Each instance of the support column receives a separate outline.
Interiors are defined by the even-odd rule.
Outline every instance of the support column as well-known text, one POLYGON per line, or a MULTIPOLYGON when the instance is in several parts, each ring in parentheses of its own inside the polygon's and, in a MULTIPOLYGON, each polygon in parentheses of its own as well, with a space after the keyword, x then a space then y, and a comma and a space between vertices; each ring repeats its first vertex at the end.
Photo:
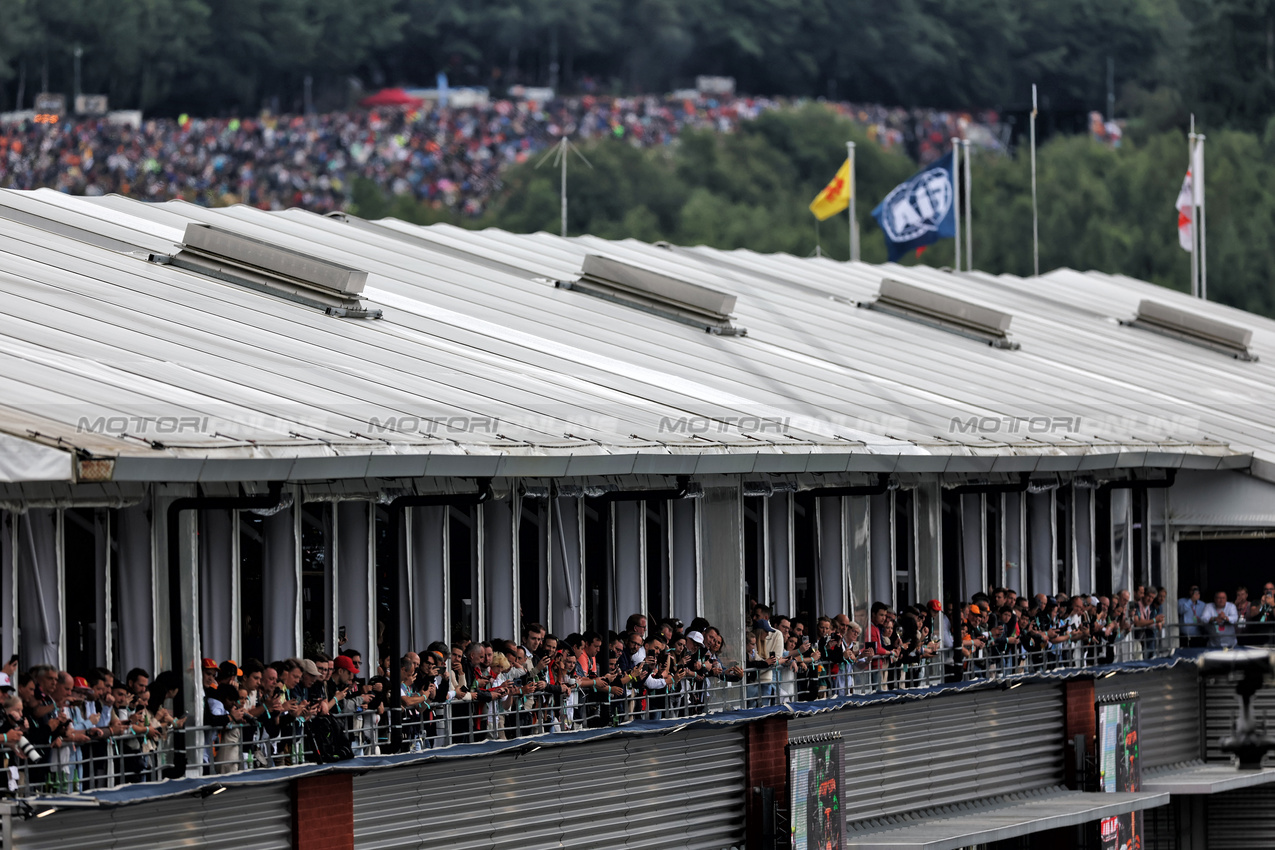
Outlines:
POLYGON ((747 849, 756 850, 771 846, 763 837, 761 813, 757 797, 753 793, 754 788, 764 787, 773 789, 776 801, 785 801, 788 795, 788 772, 786 748, 788 743, 788 717, 780 715, 770 717, 750 723, 745 728, 746 773, 745 780, 746 797, 747 849))
POLYGON ((349 774, 328 774, 318 776, 299 778, 293 782, 292 850, 354 850, 353 776, 349 774))

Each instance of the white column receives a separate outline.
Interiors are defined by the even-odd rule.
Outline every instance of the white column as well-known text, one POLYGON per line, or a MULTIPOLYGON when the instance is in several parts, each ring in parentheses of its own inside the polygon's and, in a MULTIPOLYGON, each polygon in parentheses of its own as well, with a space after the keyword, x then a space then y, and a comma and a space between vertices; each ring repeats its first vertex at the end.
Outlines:
POLYGON ((786 492, 775 494, 762 500, 763 510, 763 532, 765 536, 765 559, 773 598, 779 611, 794 616, 798 613, 795 609, 796 603, 794 569, 792 523, 793 503, 792 494, 786 492))

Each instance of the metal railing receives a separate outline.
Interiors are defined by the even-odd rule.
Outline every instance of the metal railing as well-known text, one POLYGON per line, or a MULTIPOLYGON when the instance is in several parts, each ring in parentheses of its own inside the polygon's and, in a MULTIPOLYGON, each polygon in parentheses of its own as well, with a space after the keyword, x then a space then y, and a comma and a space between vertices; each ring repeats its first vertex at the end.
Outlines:
MULTIPOLYGON (((250 723, 178 728, 159 726, 83 743, 58 742, 32 748, 39 759, 22 758, 15 743, 1 747, 11 766, 10 793, 19 796, 90 793, 104 788, 177 776, 212 776, 283 766, 442 748, 458 744, 527 738, 543 734, 651 721, 678 721, 725 711, 828 700, 887 691, 919 689, 954 682, 1022 678, 1057 670, 1072 670, 1168 656, 1194 638, 1189 628, 1134 629, 1106 640, 1065 640, 1038 647, 996 641, 952 649, 927 648, 904 659, 879 654, 838 664, 783 660, 772 666, 754 666, 735 676, 687 674, 661 687, 646 687, 645 672, 633 679, 620 675, 612 688, 580 689, 570 682, 552 691, 536 688, 529 678, 518 686, 404 708, 363 709, 352 699, 340 704, 344 710, 307 719, 285 716, 265 725, 250 723)), ((1241 632, 1251 640, 1275 643, 1275 623, 1241 632)))

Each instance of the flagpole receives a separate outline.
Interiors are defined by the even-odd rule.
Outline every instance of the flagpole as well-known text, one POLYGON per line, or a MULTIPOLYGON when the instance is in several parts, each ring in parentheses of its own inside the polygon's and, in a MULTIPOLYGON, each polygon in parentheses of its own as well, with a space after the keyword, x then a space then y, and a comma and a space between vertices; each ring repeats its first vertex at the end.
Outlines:
POLYGON ((960 139, 952 136, 952 188, 953 194, 952 203, 954 214, 955 230, 954 234, 955 268, 957 272, 961 271, 961 216, 960 212, 961 196, 960 171, 960 152, 961 146, 960 139))
POLYGON ((567 186, 567 178, 568 142, 565 135, 561 142, 562 150, 560 151, 561 167, 561 206, 561 234, 563 238, 567 236, 568 203, 567 186))
POLYGON ((1206 221, 1204 158, 1204 146, 1205 138, 1204 134, 1198 134, 1196 142, 1197 148, 1199 171, 1199 175, 1193 175, 1193 187, 1198 186, 1198 190, 1195 194, 1199 199, 1198 209, 1200 254, 1198 271, 1200 284, 1200 298, 1207 300, 1207 284, 1206 221))
POLYGON ((972 189, 970 140, 964 139, 962 143, 964 155, 965 217, 965 232, 966 236, 965 255, 965 262, 967 271, 973 271, 972 252, 972 189))
POLYGON ((1033 222, 1033 260, 1034 276, 1039 277, 1038 217, 1037 192, 1036 155, 1036 120, 1038 107, 1037 102, 1037 85, 1032 84, 1032 109, 1030 120, 1031 183, 1033 222))
POLYGON ((1192 181, 1191 210, 1191 246, 1190 253, 1191 265, 1190 284, 1192 297, 1199 297, 1199 273, 1197 258, 1197 247, 1199 240, 1198 215, 1195 204, 1195 194, 1194 183, 1195 177, 1193 173, 1195 146, 1197 142, 1195 127, 1194 114, 1190 115, 1190 130, 1188 136, 1188 173, 1191 173, 1192 181))
POLYGON ((855 184, 856 174, 856 158, 855 153, 856 143, 852 141, 846 141, 849 167, 849 202, 848 206, 849 226, 849 239, 850 261, 859 261, 859 250, 857 235, 856 200, 857 193, 855 184))

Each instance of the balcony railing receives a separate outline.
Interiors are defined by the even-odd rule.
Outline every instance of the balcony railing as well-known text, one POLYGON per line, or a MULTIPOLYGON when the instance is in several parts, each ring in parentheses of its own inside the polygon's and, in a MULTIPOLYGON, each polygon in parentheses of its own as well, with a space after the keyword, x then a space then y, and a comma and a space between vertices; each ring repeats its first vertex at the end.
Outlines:
MULTIPOLYGON (((995 642, 978 649, 936 649, 906 664, 883 655, 841 666, 785 664, 747 671, 740 679, 690 676, 665 689, 617 686, 608 693, 574 690, 550 697, 533 685, 520 687, 517 693, 483 702, 475 699, 429 702, 416 709, 347 710, 306 720, 285 720, 278 735, 267 736, 258 724, 176 728, 152 725, 149 730, 78 744, 63 742, 29 748, 39 759, 19 756, 19 744, 8 744, 5 754, 18 775, 11 792, 21 797, 55 794, 85 794, 126 784, 179 776, 210 776, 391 753, 420 752, 481 741, 519 739, 585 728, 628 725, 636 721, 675 722, 732 710, 835 700, 857 695, 920 689, 953 682, 1021 679, 1053 671, 1070 671, 1169 656, 1195 638, 1172 628, 1136 632, 1118 641, 1097 644, 1065 641, 1035 652, 995 642)), ((1241 642, 1271 644, 1275 638, 1275 625, 1261 624, 1242 631, 1241 642)))

